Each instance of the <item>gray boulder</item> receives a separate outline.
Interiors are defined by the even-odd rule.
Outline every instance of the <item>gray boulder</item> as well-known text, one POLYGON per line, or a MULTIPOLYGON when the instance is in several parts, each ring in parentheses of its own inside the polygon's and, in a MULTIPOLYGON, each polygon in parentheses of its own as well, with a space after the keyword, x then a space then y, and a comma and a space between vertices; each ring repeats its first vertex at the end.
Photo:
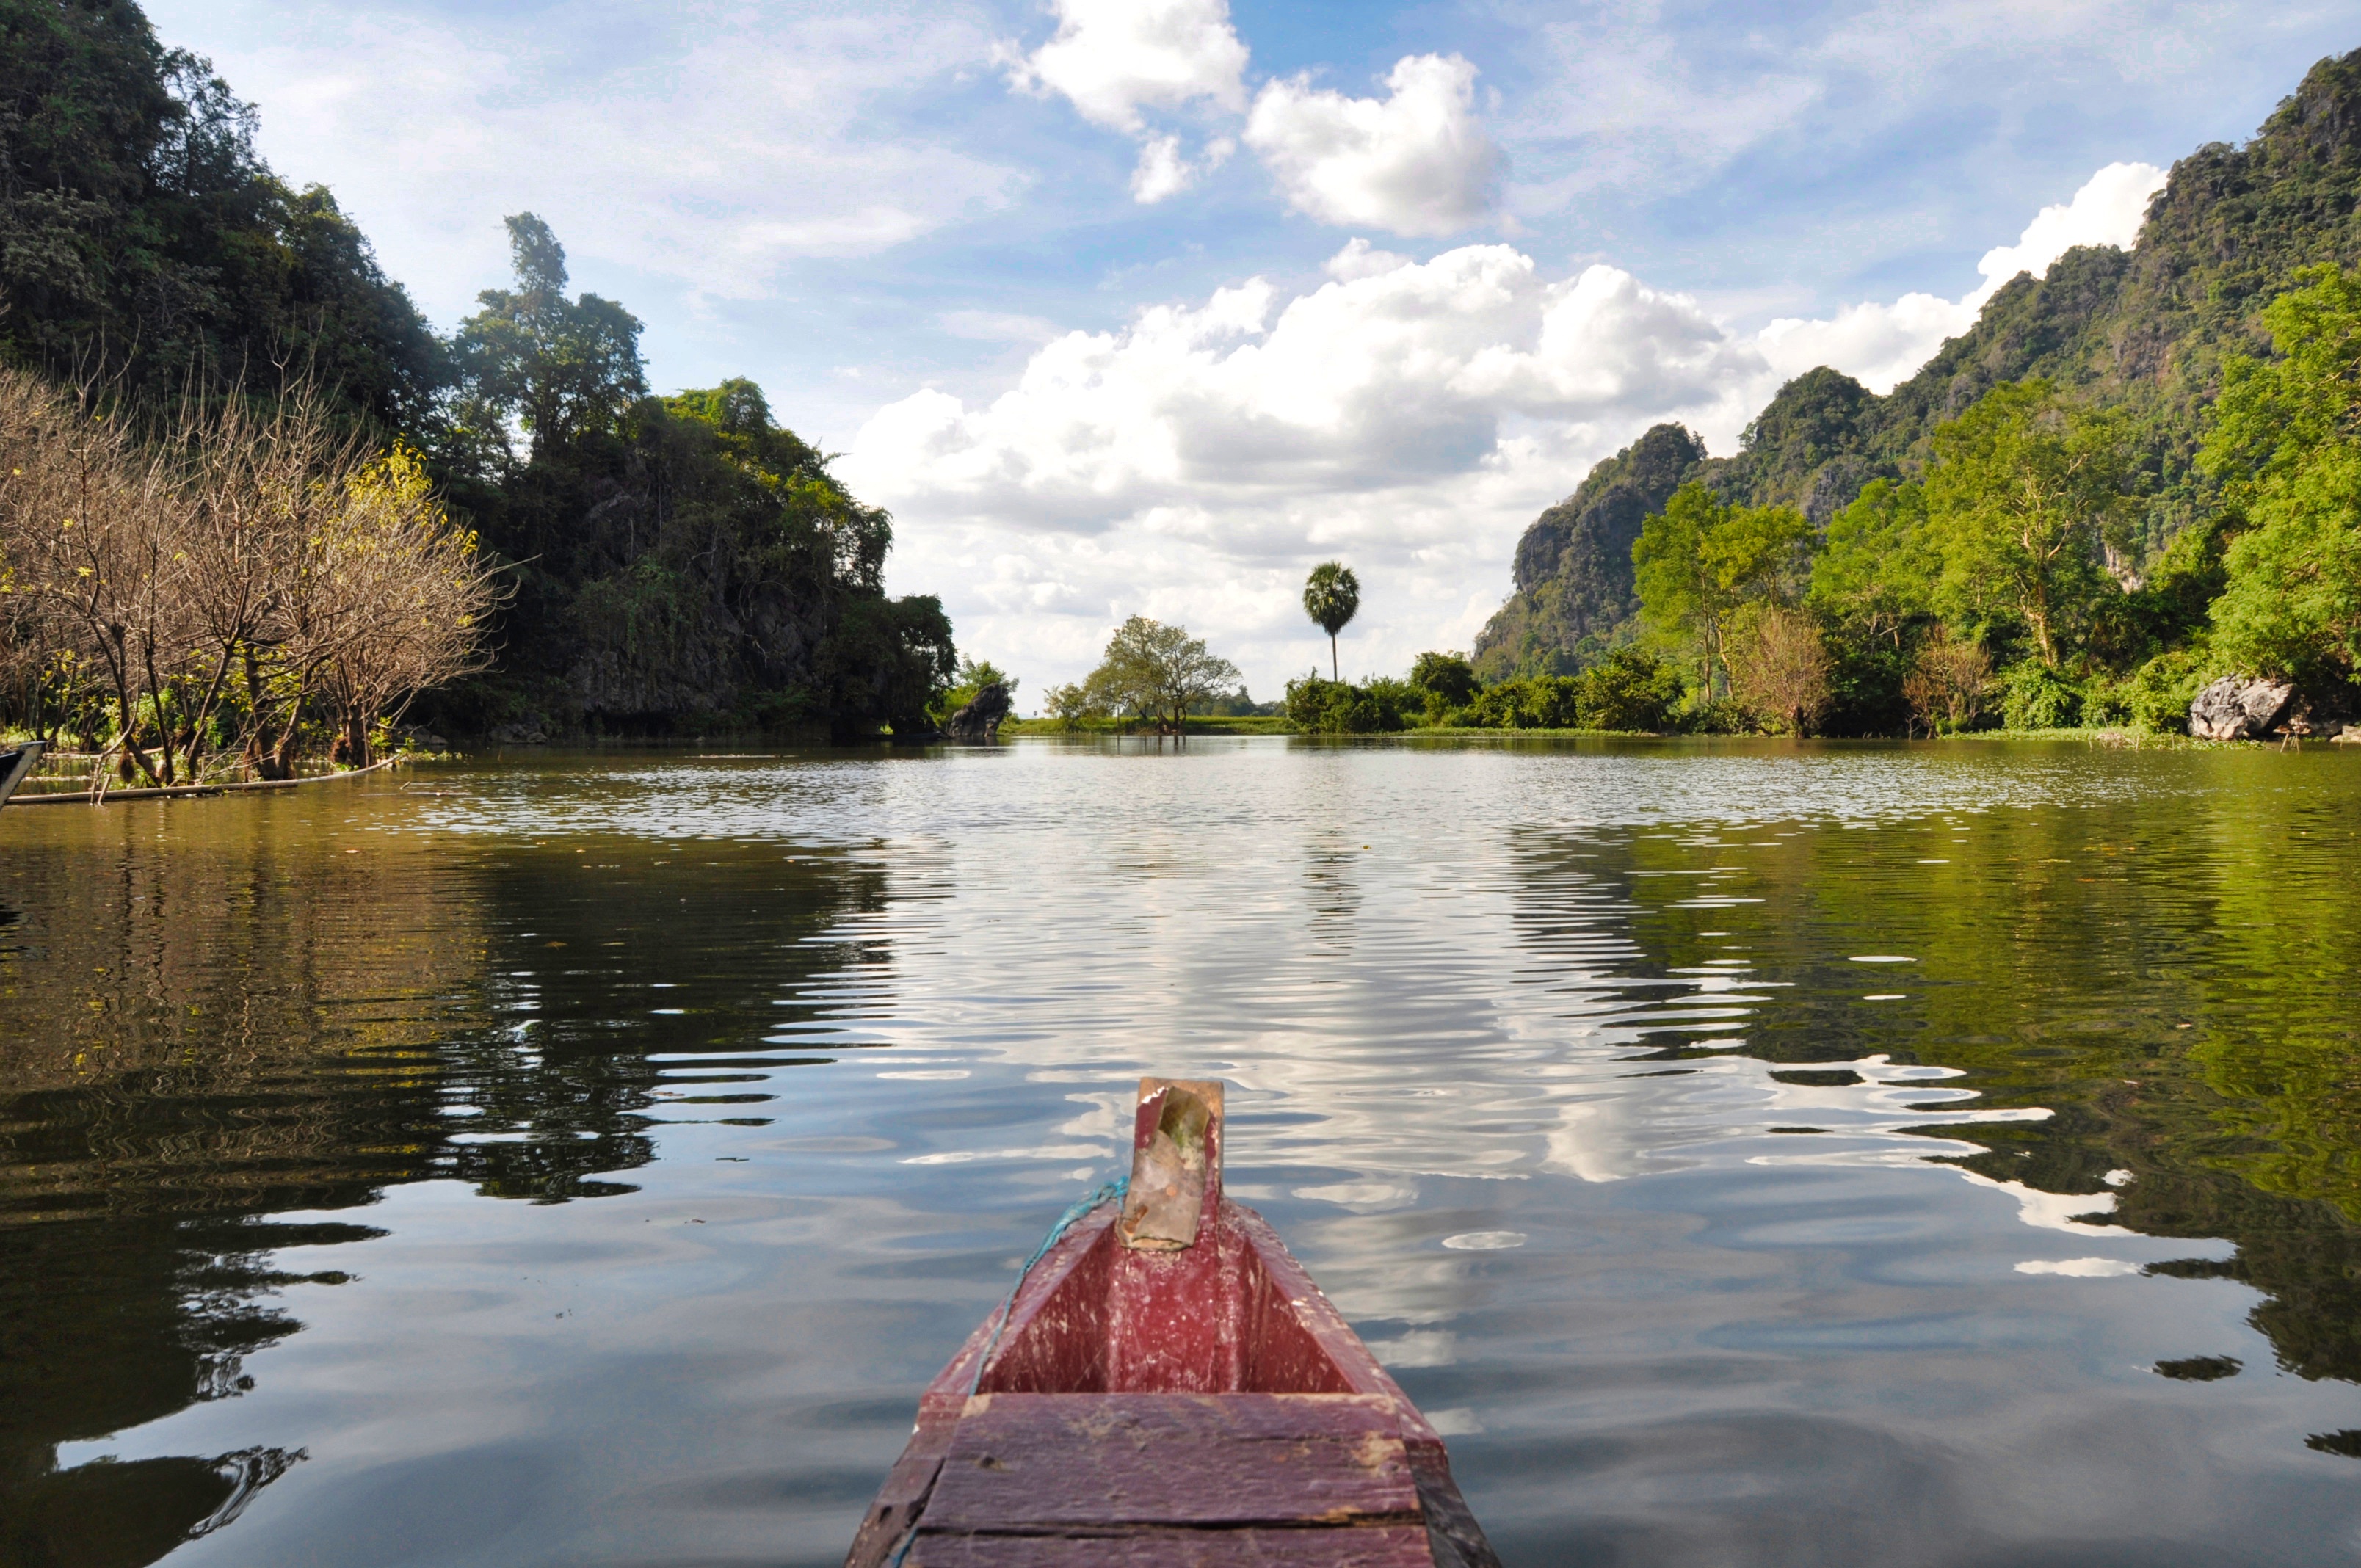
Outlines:
POLYGON ((2291 684, 2254 677, 2225 676, 2206 686, 2195 698, 2191 707, 2190 733, 2196 738, 2220 740, 2264 739, 2271 735, 2286 716, 2296 693, 2291 684))
POLYGON ((944 737, 954 741, 989 743, 995 741, 999 726, 1011 712, 1012 703, 1006 686, 997 682, 984 685, 972 700, 950 717, 944 727, 944 737))

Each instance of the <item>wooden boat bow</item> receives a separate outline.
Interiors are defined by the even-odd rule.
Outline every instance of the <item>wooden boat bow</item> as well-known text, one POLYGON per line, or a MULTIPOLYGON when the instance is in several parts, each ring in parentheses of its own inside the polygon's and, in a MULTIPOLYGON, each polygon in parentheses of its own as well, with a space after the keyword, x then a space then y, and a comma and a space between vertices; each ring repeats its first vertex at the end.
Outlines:
POLYGON ((915 1433, 862 1524, 847 1568, 1042 1568, 1068 1564, 1288 1564, 1290 1568, 1497 1568, 1497 1560, 1453 1482, 1443 1442, 1261 1217, 1221 1193, 1222 1084, 1143 1078, 1136 1119, 1133 1173, 1120 1201, 1097 1207, 1056 1240, 922 1394, 915 1433))
POLYGON ((44 749, 43 741, 34 740, 13 747, 0 750, 0 806, 5 806, 25 778, 29 775, 44 749))

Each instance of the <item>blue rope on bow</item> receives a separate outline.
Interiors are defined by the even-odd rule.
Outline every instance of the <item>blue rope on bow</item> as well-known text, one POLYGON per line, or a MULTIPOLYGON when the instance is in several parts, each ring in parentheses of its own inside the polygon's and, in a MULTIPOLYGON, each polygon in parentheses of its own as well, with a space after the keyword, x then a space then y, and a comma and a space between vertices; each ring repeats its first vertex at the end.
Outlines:
POLYGON ((980 1382, 1013 1312, 1014 1305, 1032 1268, 1057 1245, 1073 1225, 1109 1200, 1120 1201, 1127 1192, 1127 1176, 1109 1182, 1068 1208, 1024 1265, 1001 1308, 998 1323, 977 1361, 969 1393, 972 1398, 980 1388, 980 1382))
MULTIPOLYGON (((979 1390, 981 1379, 1013 1314, 1014 1305, 1033 1267, 1056 1245, 1075 1224, 1109 1200, 1120 1201, 1127 1193, 1127 1176, 1105 1184, 1068 1208, 1028 1258, 1025 1261, 998 1312, 999 1321, 978 1358, 971 1382, 969 1397, 973 1398, 979 1390)), ((911 1522, 888 1563, 887 1568, 901 1568, 916 1539, 917 1521, 911 1522)))

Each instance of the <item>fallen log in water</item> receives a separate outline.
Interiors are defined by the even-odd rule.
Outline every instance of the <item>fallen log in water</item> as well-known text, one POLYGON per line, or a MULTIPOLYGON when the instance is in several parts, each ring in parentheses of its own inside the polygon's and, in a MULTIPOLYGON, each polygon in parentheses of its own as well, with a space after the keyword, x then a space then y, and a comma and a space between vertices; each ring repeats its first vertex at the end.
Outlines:
MULTIPOLYGON (((12 806, 60 804, 104 804, 125 800, 204 796, 234 792, 280 790, 313 784, 353 778, 401 764, 402 758, 388 758, 364 768, 289 780, 231 782, 170 786, 11 795, 5 789, 0 789, 0 804, 12 806)), ((0 773, 5 773, 10 753, 0 751, 0 773)))

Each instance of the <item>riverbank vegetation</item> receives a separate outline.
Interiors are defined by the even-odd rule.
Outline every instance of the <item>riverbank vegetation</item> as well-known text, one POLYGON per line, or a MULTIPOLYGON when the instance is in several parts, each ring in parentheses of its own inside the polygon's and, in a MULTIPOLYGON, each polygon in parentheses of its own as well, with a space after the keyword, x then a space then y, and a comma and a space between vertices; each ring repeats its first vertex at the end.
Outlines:
POLYGON ((1571 660, 1572 673, 1521 673, 1485 682, 1481 662, 1426 653, 1407 678, 1349 685, 1311 675, 1289 685, 1289 716, 1306 732, 1378 733, 1417 727, 1857 735, 2117 729, 2182 731, 2199 689, 2221 675, 2257 676, 2297 686, 2292 724, 2332 732, 2361 713, 2361 440, 2349 426, 2350 389, 2361 377, 2361 280, 2332 264, 2306 270, 2261 313, 2270 355, 2230 356, 2191 459, 2212 500, 2143 565, 2132 565, 2139 511, 2135 444, 2122 420, 2037 378, 2000 384, 1933 429, 1916 477, 1872 480, 1819 529, 1795 506, 1731 502, 1704 478, 1686 479, 1637 519, 1631 548, 1633 615, 1571 660))
MULTIPOLYGON (((559 237, 530 213, 509 219, 513 277, 446 338, 433 329, 324 187, 290 187, 256 150, 257 115, 199 57, 162 45, 137 6, 0 3, 0 362, 92 418, 136 473, 157 563, 192 557, 176 531, 227 525, 158 513, 199 490, 197 448, 230 450, 245 438, 197 437, 205 421, 247 432, 302 423, 324 453, 313 475, 356 517, 352 479, 376 463, 381 510, 442 518, 490 571, 490 624, 471 626, 470 652, 423 680, 325 660, 292 702, 260 655, 252 685, 239 652, 222 678, 147 664, 136 618, 123 620, 125 676, 84 671, 95 649, 59 640, 54 611, 11 617, 0 727, 90 726, 121 737, 132 769, 178 776, 268 733, 263 756, 363 751, 374 742, 353 714, 400 708, 434 729, 504 740, 755 731, 840 739, 932 730, 928 711, 957 675, 950 626, 935 598, 883 591, 892 521, 845 490, 823 455, 777 422, 760 389, 742 379, 665 398, 649 394, 636 320, 622 302, 571 291, 559 237)), ((2 569, 31 581, 50 567, 12 554, 2 569)), ((102 606, 90 638, 116 636, 102 606)))
POLYGON ((2361 53, 2321 61, 2246 146, 2209 145, 2181 160, 2150 206, 2134 250, 2081 247, 1996 291, 1974 325, 1887 395, 1824 367, 1788 382, 1748 428, 1734 456, 1712 457, 1693 432, 1662 424, 1596 467, 1574 495, 1539 517, 1517 547, 1514 593, 1477 640, 1473 665, 1489 682, 1575 674, 1622 646, 1647 647, 1681 673, 1681 725, 1844 735, 2187 725, 2191 698, 2214 677, 2233 675, 2296 686, 2286 723, 2316 731, 2361 717, 2355 680, 2361 591, 2355 492, 2344 478, 2361 460, 2336 411, 2356 365, 2354 269, 2361 260, 2361 53))
POLYGON ((25 371, 0 369, 0 683, 21 722, 54 747, 61 736, 157 786, 192 782, 235 766, 263 779, 288 779, 307 738, 324 739, 333 761, 367 766, 381 729, 421 691, 479 669, 488 656, 487 620, 502 596, 497 570, 438 502, 417 452, 402 444, 380 449, 335 430, 313 391, 291 388, 263 412, 244 399, 185 403, 174 423, 142 440, 121 414, 97 411, 25 371))

